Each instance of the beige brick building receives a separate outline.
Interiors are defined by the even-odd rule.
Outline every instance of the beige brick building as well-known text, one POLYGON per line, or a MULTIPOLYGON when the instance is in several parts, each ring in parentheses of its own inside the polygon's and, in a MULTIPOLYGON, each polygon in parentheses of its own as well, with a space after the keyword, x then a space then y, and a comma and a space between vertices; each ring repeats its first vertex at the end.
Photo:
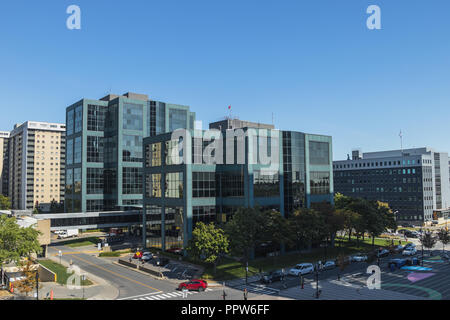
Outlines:
POLYGON ((9 142, 10 132, 0 131, 0 194, 2 194, 6 196, 8 195, 8 171, 9 165, 8 156, 9 142))
POLYGON ((9 145, 9 166, 8 195, 11 200, 13 209, 28 210, 32 210, 38 208, 44 211, 48 211, 53 200, 59 203, 63 203, 64 199, 65 161, 65 124, 58 124, 28 121, 20 125, 15 125, 14 130, 10 132, 9 145))

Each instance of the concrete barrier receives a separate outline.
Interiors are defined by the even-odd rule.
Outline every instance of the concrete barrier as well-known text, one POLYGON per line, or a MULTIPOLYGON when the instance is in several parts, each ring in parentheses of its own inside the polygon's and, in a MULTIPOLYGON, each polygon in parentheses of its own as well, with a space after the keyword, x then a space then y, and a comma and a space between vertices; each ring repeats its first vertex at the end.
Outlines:
POLYGON ((163 274, 160 272, 147 268, 143 266, 139 266, 138 269, 139 270, 150 274, 157 277, 162 278, 163 278, 163 274))
POLYGON ((128 262, 130 261, 126 261, 121 259, 120 259, 119 258, 118 263, 126 266, 129 267, 136 269, 139 267, 136 264, 132 263, 128 262))

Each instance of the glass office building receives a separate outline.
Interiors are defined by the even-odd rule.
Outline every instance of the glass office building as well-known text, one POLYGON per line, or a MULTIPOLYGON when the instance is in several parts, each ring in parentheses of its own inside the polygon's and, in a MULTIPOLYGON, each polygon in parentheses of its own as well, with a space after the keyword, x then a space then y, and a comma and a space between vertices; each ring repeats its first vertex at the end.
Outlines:
MULTIPOLYGON (((222 224, 230 220, 234 212, 241 207, 259 207, 263 209, 271 209, 279 211, 286 218, 297 209, 310 207, 311 203, 325 201, 333 203, 332 137, 298 132, 252 128, 256 134, 257 138, 250 138, 246 135, 241 146, 237 137, 229 140, 225 139, 226 135, 236 133, 235 129, 222 131, 223 138, 222 153, 215 151, 210 154, 217 156, 213 162, 205 160, 205 149, 210 143, 203 140, 206 131, 190 131, 190 145, 186 143, 183 150, 175 149, 179 147, 171 133, 145 138, 143 143, 144 165, 144 222, 144 243, 149 247, 166 249, 186 247, 197 222, 222 224), (271 163, 258 161, 263 153, 277 160, 271 163), (190 163, 174 161, 178 155, 184 159, 191 159, 190 163), (237 150, 244 150, 242 158, 237 150)), ((241 128, 247 134, 249 128, 241 128)))
POLYGON ((163 133, 175 128, 192 129, 195 118, 195 113, 190 112, 189 107, 150 100, 147 95, 127 93, 121 96, 115 95, 109 95, 99 100, 84 99, 68 107, 66 111, 67 141, 66 174, 65 193, 66 197, 65 212, 91 212, 108 211, 122 208, 141 206, 143 195, 142 181, 143 167, 143 138, 163 133))

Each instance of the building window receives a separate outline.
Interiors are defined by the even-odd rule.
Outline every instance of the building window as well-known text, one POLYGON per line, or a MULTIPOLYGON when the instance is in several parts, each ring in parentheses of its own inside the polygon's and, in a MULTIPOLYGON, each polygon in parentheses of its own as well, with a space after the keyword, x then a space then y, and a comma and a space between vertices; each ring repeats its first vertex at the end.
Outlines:
POLYGON ((81 168, 75 168, 74 171, 74 194, 76 195, 80 195, 81 193, 81 184, 82 176, 81 178, 82 173, 81 172, 81 168))
POLYGON ((93 105, 88 105, 88 123, 87 123, 89 132, 90 131, 97 131, 101 132, 104 131, 105 127, 105 122, 107 110, 107 107, 103 106, 93 105))
POLYGON ((182 159, 183 155, 181 150, 179 150, 180 146, 183 142, 181 141, 170 140, 165 142, 165 164, 168 165, 173 165, 180 164, 182 159))
POLYGON ((217 175, 216 180, 220 184, 220 188, 216 187, 217 190, 221 190, 221 197, 244 197, 244 178, 243 173, 237 172, 222 172, 217 175))
MULTIPOLYGON (((67 136, 69 136, 73 134, 74 130, 74 111, 73 109, 67 112, 67 125, 66 132, 67 136)), ((38 136, 39 138, 39 135, 38 136)))
POLYGON ((87 210, 87 212, 99 212, 103 211, 104 206, 103 204, 103 200, 87 200, 86 204, 87 210))
POLYGON ((76 133, 81 132, 82 128, 83 118, 83 108, 82 106, 78 106, 75 110, 75 127, 74 132, 76 133))
POLYGON ((216 197, 216 189, 215 172, 192 172, 193 194, 193 198, 199 198, 216 197))
POLYGON ((175 173, 166 173, 165 176, 165 197, 168 198, 183 198, 183 174, 182 172, 179 172, 175 173))
POLYGON ((147 174, 146 177, 146 197, 151 198, 161 198, 162 196, 161 181, 161 174, 147 174))
POLYGON ((93 163, 103 163, 104 155, 104 146, 103 139, 102 137, 88 136, 87 139, 87 161, 93 163))
POLYGON ((82 157, 82 150, 81 141, 81 137, 77 137, 76 139, 75 137, 74 152, 74 164, 78 164, 81 163, 82 157))
POLYGON ((72 195, 73 189, 73 169, 67 169, 66 172, 66 181, 65 194, 68 195, 72 195))
POLYGON ((170 131, 174 131, 178 129, 186 129, 187 121, 187 110, 171 109, 169 111, 169 125, 170 131))
POLYGON ((68 140, 67 140, 66 157, 66 161, 67 165, 72 165, 73 163, 73 141, 74 140, 70 139, 68 140))
POLYGON ((161 151, 162 144, 160 143, 153 143, 155 144, 146 145, 146 153, 145 157, 146 163, 145 162, 146 167, 156 167, 161 166, 162 162, 161 159, 162 149, 161 151))
POLYGON ((216 222, 216 210, 215 206, 194 206, 193 209, 193 225, 195 229, 195 225, 199 222, 202 222, 206 224, 208 224, 212 222, 216 222))
POLYGON ((328 172, 311 172, 310 185, 311 190, 311 194, 329 194, 330 192, 330 173, 328 172))
POLYGON ((324 142, 310 141, 309 144, 309 150, 310 164, 315 165, 326 165, 330 164, 329 148, 329 144, 328 142, 324 142))
POLYGON ((269 197, 280 196, 279 183, 279 177, 278 173, 271 174, 263 173, 259 171, 254 171, 254 197, 269 197))
POLYGON ((142 195, 142 168, 123 167, 123 175, 122 190, 123 194, 131 194, 142 195))
POLYGON ((142 136, 132 135, 123 135, 122 143, 123 151, 123 161, 126 162, 142 162, 143 158, 142 153, 142 143, 143 141, 142 136))
POLYGON ((102 168, 87 168, 87 182, 86 186, 87 190, 87 194, 103 194, 104 180, 104 173, 102 168))
POLYGON ((123 129, 128 130, 142 131, 143 129, 143 106, 141 105, 128 103, 124 103, 123 112, 123 129))

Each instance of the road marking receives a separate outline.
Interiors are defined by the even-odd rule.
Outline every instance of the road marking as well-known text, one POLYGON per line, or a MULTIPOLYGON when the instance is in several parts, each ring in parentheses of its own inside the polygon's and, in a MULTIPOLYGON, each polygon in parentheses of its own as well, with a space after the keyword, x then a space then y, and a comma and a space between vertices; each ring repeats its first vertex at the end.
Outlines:
POLYGON ((162 293, 164 291, 161 291, 157 292, 149 293, 133 296, 125 298, 117 299, 118 300, 126 300, 133 299, 146 296, 154 295, 162 293))
POLYGON ((102 267, 88 261, 84 259, 79 257, 75 257, 75 258, 95 267, 102 270, 115 275, 122 278, 135 283, 151 289, 155 291, 161 292, 161 290, 155 288, 143 283, 130 278, 117 273, 102 267))

